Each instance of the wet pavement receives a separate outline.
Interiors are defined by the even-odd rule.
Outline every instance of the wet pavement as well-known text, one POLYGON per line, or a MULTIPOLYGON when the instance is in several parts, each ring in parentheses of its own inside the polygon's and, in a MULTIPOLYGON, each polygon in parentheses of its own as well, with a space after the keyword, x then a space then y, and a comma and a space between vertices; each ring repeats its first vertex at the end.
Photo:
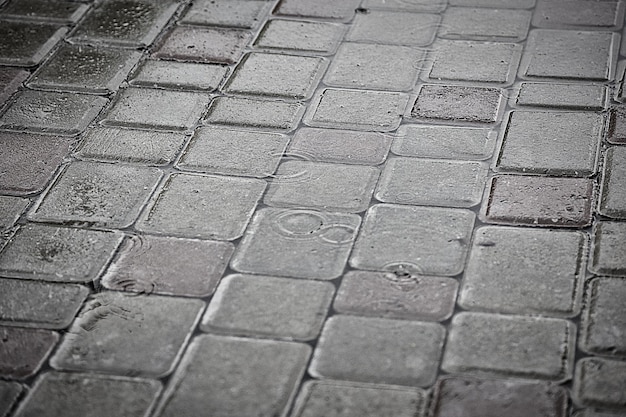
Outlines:
POLYGON ((626 139, 624 1, 581 0, 110 0, 94 1, 0 0, 0 416, 387 417, 626 417, 626 139))

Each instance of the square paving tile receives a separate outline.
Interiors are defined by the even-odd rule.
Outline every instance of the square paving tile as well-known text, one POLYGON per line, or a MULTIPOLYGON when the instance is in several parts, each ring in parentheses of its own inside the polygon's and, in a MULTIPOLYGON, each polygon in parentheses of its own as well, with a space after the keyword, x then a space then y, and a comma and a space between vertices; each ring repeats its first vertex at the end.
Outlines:
POLYGON ((0 327, 0 374, 3 378, 14 379, 25 379, 35 374, 39 369, 56 344, 59 338, 58 333, 49 330, 0 327))
POLYGON ((265 182, 260 180, 217 176, 207 176, 180 174, 172 174, 153 198, 138 223, 137 228, 145 232, 184 237, 223 240, 234 240, 242 235, 259 199, 265 190, 265 182))
POLYGON ((22 0, 18 1, 12 1, 2 8, 1 13, 3 17, 9 17, 21 20, 28 20, 50 22, 65 24, 76 23, 85 13, 89 9, 89 5, 71 1, 45 0, 22 0))
POLYGON ((0 416, 5 417, 9 414, 8 413, 12 408, 14 404, 18 399, 24 389, 22 385, 16 382, 12 382, 4 381, 0 380, 0 416))
POLYGON ((350 41, 378 43, 382 44, 416 46, 422 46, 429 45, 434 39, 441 19, 439 15, 433 14, 421 14, 404 11, 371 10, 367 13, 359 13, 355 18, 345 40, 350 41))
POLYGON ((271 3, 266 1, 216 0, 202 0, 197 2, 192 3, 190 7, 179 22, 183 24, 231 27, 250 29, 256 28, 260 24, 271 7, 271 3))
POLYGON ((257 212, 236 251, 231 264, 234 271, 301 278, 328 280, 336 278, 342 274, 361 219, 355 214, 332 213, 303 210, 295 210, 264 208, 257 212))
POLYGON ((587 0, 578 1, 566 0, 548 1, 544 0, 540 0, 537 4, 532 22, 534 26, 546 28, 573 28, 588 27, 596 29, 609 29, 614 28, 618 29, 623 26, 624 12, 624 4, 620 2, 595 2, 587 0))
POLYGON ((446 8, 446 0, 364 0, 361 5, 367 9, 383 9, 405 11, 421 12, 425 11, 440 12, 446 8))
POLYGON ((308 17, 320 18, 341 19, 347 20, 353 17, 356 9, 357 9, 361 0, 346 0, 339 2, 332 0, 281 0, 274 11, 275 14, 285 16, 308 17))
POLYGON ((0 67, 0 109, 5 102, 14 94, 26 79, 30 76, 30 72, 21 69, 8 67, 0 67))
POLYGON ((626 144, 626 106, 619 105, 610 107, 610 120, 608 132, 608 136, 607 141, 612 144, 626 144))
POLYGON ((564 381, 571 377, 573 365, 575 327, 570 321, 548 318, 477 313, 460 313, 453 317, 441 368, 448 373, 466 372, 492 374, 525 378, 564 381))
POLYGON ((377 204, 370 208, 366 214, 362 229, 351 256, 350 263, 354 268, 385 271, 394 271, 407 269, 419 274, 452 276, 458 274, 462 271, 468 249, 475 217, 473 213, 467 210, 443 208, 416 207, 387 204, 377 204))
POLYGON ((179 358, 205 306, 203 301, 153 295, 132 295, 116 292, 102 292, 95 295, 85 306, 66 334, 51 361, 52 367, 59 370, 90 371, 127 375, 161 377, 171 372, 179 358))
POLYGON ((626 246, 623 244, 626 240, 626 222, 597 221, 593 233, 593 246, 590 255, 590 259, 589 270, 597 274, 618 275, 626 275, 626 246))
POLYGON ((443 14, 441 25, 437 37, 451 39, 465 39, 499 41, 520 41, 526 38, 530 24, 532 12, 523 10, 457 7, 456 7, 448 7, 443 14))
POLYGON ((379 174, 378 168, 356 165, 330 164, 315 162, 294 160, 285 162, 280 165, 273 180, 270 184, 264 199, 265 203, 272 206, 318 208, 324 210, 337 211, 358 212, 366 210, 369 205, 379 174))
POLYGON ((204 64, 169 61, 146 60, 128 83, 133 86, 155 87, 177 90, 195 90, 211 92, 217 89, 225 78, 229 70, 227 66, 211 64, 204 64))
POLYGON ((577 362, 576 371, 572 393, 573 400, 577 405, 588 406, 605 409, 612 409, 616 411, 624 411, 626 408, 626 393, 623 388, 626 384, 626 362, 602 359, 603 358, 588 357, 577 362))
POLYGON ((328 22, 316 22, 296 20, 277 19, 273 19, 268 21, 257 38, 254 45, 259 48, 268 49, 281 49, 295 51, 309 51, 324 54, 332 53, 336 49, 337 45, 343 37, 346 26, 328 22))
POLYGON ((201 328, 204 332, 222 333, 245 336, 256 336, 305 341, 315 339, 319 333, 329 308, 334 292, 334 286, 330 283, 305 280, 299 280, 252 275, 237 274, 228 276, 222 280, 203 318, 201 328))
POLYGON ((197 130, 177 165, 182 170, 207 172, 228 175, 237 175, 263 178, 273 174, 277 168, 288 142, 288 137, 280 134, 216 128, 202 127, 197 130))
POLYGON ((56 24, 28 22, 24 21, 0 20, 0 65, 7 65, 25 67, 30 67, 39 64, 43 59, 63 37, 67 32, 67 28, 56 24))
POLYGON ((449 0, 449 5, 454 6, 469 6, 473 7, 496 8, 527 9, 531 8, 535 6, 535 0, 449 0))
POLYGON ((626 219, 626 190, 622 187, 626 182, 626 148, 620 147, 610 147, 605 154, 604 166, 599 203, 599 212, 608 217, 619 219, 626 219))
POLYGON ((142 235, 137 235, 125 238, 109 268, 102 278, 102 283, 107 289, 135 292, 196 297, 205 297, 212 294, 227 266, 234 249, 233 245, 227 242, 221 242, 142 235))
POLYGON ((304 111, 302 104, 298 103, 279 101, 260 100, 236 97, 218 97, 212 102, 205 120, 208 123, 219 125, 238 126, 257 128, 277 129, 286 131, 294 129, 299 121, 304 111))
POLYGON ((463 308, 470 310, 474 309, 507 313, 528 314, 541 314, 551 316, 572 316, 578 313, 582 281, 585 271, 584 263, 588 247, 586 234, 579 232, 486 226, 476 230, 474 239, 462 284, 459 303, 463 308))
POLYGON ((439 324, 379 318, 368 318, 338 315, 327 320, 313 356, 309 371, 312 376, 317 377, 353 381, 418 386, 430 386, 435 380, 445 336, 445 328, 439 324))
POLYGON ((96 278, 113 254, 122 238, 120 233, 48 226, 33 224, 28 224, 21 227, 9 241, 0 253, 0 274, 10 277, 66 282, 87 282, 96 278))
POLYGON ((581 110, 604 110, 606 104, 607 94, 607 87, 600 84, 586 84, 544 83, 525 82, 520 84, 518 95, 511 104, 524 107, 528 106, 539 107, 550 107, 581 110))
POLYGON ((28 205, 30 204, 30 200, 23 198, 8 196, 0 196, 0 234, 7 229, 11 228, 23 213, 28 205))

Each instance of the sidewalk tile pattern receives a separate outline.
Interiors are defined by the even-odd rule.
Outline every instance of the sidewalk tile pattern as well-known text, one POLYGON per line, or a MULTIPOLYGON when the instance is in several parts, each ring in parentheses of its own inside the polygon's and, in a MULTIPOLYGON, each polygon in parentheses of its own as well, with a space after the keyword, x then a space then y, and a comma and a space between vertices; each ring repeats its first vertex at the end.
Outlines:
POLYGON ((595 226, 593 234, 593 245, 590 257, 589 270, 595 273, 605 275, 617 275, 626 276, 626 247, 622 244, 626 238, 626 223, 620 222, 598 221, 595 226))
POLYGON ((335 23, 279 19, 273 19, 268 22, 259 35, 254 44, 256 47, 265 49, 295 51, 308 51, 323 54, 331 53, 335 50, 339 42, 345 31, 343 26, 335 23))
POLYGON ((22 67, 29 67, 39 64, 44 58, 62 38, 67 33, 67 28, 58 24, 42 23, 32 23, 21 21, 3 20, 0 14, 0 65, 10 65, 22 67))
POLYGON ((603 110, 605 105, 607 94, 606 87, 599 84, 570 84, 546 82, 542 83, 526 82, 520 83, 519 93, 515 101, 515 105, 524 107, 528 106, 535 107, 549 107, 582 110, 603 110))
POLYGON ((0 416, 6 417, 13 406, 17 401, 24 389, 22 385, 16 382, 0 381, 0 416))
POLYGON ((133 86, 156 87, 177 90, 195 90, 211 92, 217 89, 224 79, 228 71, 228 67, 222 65, 164 61, 154 60, 147 60, 142 64, 140 68, 128 83, 133 86))
POLYGON ((626 363, 622 361, 609 360, 593 357, 581 359, 577 364, 573 390, 573 399, 579 405, 622 410, 626 409, 626 394, 623 389, 626 382, 626 363))
POLYGON ((22 0, 17 2, 11 2, 4 7, 1 12, 3 16, 19 19, 31 19, 35 21, 45 21, 63 23, 76 23, 85 13, 89 9, 89 5, 70 1, 46 0, 22 0))
POLYGON ((24 329, 13 327, 0 327, 0 374, 3 378, 14 379, 24 379, 31 376, 36 373, 57 342, 59 337, 58 333, 52 331, 39 329, 24 329))
POLYGON ((438 34, 439 38, 456 39, 466 39, 496 41, 520 41, 526 38, 532 13, 525 10, 498 9, 457 7, 448 7, 444 13, 438 34))

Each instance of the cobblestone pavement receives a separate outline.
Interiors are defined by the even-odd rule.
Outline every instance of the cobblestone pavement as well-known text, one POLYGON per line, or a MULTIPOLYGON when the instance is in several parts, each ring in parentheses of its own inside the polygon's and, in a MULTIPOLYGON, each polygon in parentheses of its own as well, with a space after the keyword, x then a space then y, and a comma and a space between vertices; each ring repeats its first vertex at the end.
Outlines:
POLYGON ((0 417, 203 417, 625 417, 626 411, 626 120, 624 1, 582 0, 243 0, 0 0, 0 417))

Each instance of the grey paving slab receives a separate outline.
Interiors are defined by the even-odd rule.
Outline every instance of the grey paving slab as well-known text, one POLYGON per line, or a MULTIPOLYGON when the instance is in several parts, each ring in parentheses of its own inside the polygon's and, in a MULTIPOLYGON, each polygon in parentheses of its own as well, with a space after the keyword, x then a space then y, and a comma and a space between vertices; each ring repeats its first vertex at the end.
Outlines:
POLYGON ((240 272, 313 279, 328 280, 336 278, 342 274, 360 223, 360 218, 355 214, 333 213, 309 210, 295 210, 272 208, 264 208, 257 212, 233 257, 230 267, 240 272))
POLYGON ((279 19, 273 19, 268 21, 256 39, 254 45, 259 48, 268 49, 273 49, 293 51, 308 51, 321 54, 328 54, 333 52, 342 38, 346 30, 346 26, 340 24, 325 22, 279 19))
POLYGON ((227 242, 223 242, 142 235, 126 237, 107 271, 103 276, 101 282, 108 289, 151 294, 151 293, 180 296, 205 297, 212 294, 227 266, 234 249, 233 245, 227 242))
POLYGON ((0 67, 0 109, 5 102, 15 93, 26 79, 30 76, 30 72, 22 69, 7 67, 0 67))
POLYGON ((409 97, 402 93, 377 91, 349 90, 328 88, 321 91, 314 99, 304 120, 308 126, 373 131, 388 131, 395 130, 399 125, 409 97))
POLYGON ((212 333, 221 333, 252 337, 258 336, 303 341, 315 339, 320 331, 334 294, 334 286, 330 283, 305 280, 300 280, 251 275, 236 274, 228 276, 222 280, 202 320, 201 330, 212 333))
POLYGON ((580 301, 581 283, 585 273, 585 259, 588 248, 587 235, 581 232, 486 226, 476 230, 458 301, 464 309, 520 314, 540 314, 550 316, 572 316, 578 313, 580 301))
POLYGON ((0 118, 0 129, 25 132, 57 134, 71 136, 79 135, 96 117, 108 102, 106 98, 83 94, 59 92, 49 92, 22 90, 0 118))
POLYGON ((395 134, 391 148, 391 152, 400 156, 441 159, 470 160, 483 160, 491 157, 495 143, 496 136, 494 131, 484 128, 421 125, 405 124, 400 126, 395 134))
POLYGON ((218 416, 236 415, 242 417, 284 417, 295 393, 295 389, 302 375, 310 354, 310 347, 304 344, 289 342, 248 339, 224 336, 205 335, 195 338, 166 391, 165 397, 156 415, 160 417, 208 414, 218 416))
POLYGON ((415 158, 394 157, 387 160, 375 193, 375 198, 381 202, 430 206, 459 207, 472 207, 480 203, 486 179, 488 167, 485 163, 459 161, 419 159, 415 158))
POLYGON ((310 97, 320 78, 326 66, 326 62, 321 58, 277 54, 257 53, 250 53, 243 58, 223 89, 228 93, 258 96, 278 97, 285 99, 303 100, 310 97))
POLYGON ((605 155, 602 181, 599 204, 599 212, 608 217, 620 219, 626 219, 626 192, 620 184, 624 184, 626 180, 626 148, 620 147, 612 147, 607 150, 605 155))
POLYGON ((449 0, 449 5, 454 6, 468 6, 490 8, 498 8, 527 9, 531 8, 535 6, 535 0, 449 0))
POLYGON ((509 115, 499 151, 495 164, 495 170, 502 172, 511 172, 588 177, 595 174, 598 148, 604 132, 605 119, 602 114, 589 112, 524 111, 513 111, 509 115))
POLYGON ((12 327, 0 327, 0 374, 3 378, 14 379, 25 379, 35 374, 39 369, 56 344, 59 338, 58 333, 49 330, 35 329, 24 329, 12 327))
POLYGON ((182 174, 172 174, 154 196, 137 225, 137 229, 145 232, 193 238, 224 240, 234 240, 241 236, 265 188, 265 182, 260 180, 218 176, 206 176, 182 174))
POLYGON ((337 315, 327 320, 316 348, 309 369, 311 376, 318 377, 363 382, 417 386, 423 387, 431 385, 435 380, 445 336, 445 328, 438 324, 412 321, 337 315))
POLYGON ((206 172, 227 175, 251 176, 261 178, 271 176, 276 170, 287 145, 289 139, 284 135, 273 133, 210 127, 201 127, 195 131, 193 138, 177 163, 177 167, 183 170, 206 172))
POLYGON ((9 241, 0 254, 0 274, 10 277, 51 281, 70 282, 87 282, 95 279, 115 251, 122 237, 120 233, 97 231, 30 224, 21 227, 9 241))
POLYGON ((334 310, 341 313, 365 316, 431 321, 443 321, 451 316, 455 306, 458 284, 455 279, 430 276, 414 275, 408 272, 404 273, 360 271, 351 271, 343 276, 333 306, 334 310))
POLYGON ((550 417, 566 417, 568 408, 568 395, 566 390, 561 387, 552 384, 524 381, 482 379, 450 377, 439 380, 435 388, 434 401, 431 407, 433 417, 439 417, 455 415, 462 409, 462 415, 468 417, 496 417, 504 415, 515 417, 522 417, 532 415, 550 417))
POLYGON ((296 160, 283 162, 276 171, 275 178, 271 181, 264 199, 265 204, 272 206, 297 208, 302 207, 333 211, 360 212, 366 210, 369 205, 379 174, 379 169, 372 167, 358 165, 336 164, 296 160))
POLYGON ((145 60, 129 82, 131 86, 158 87, 167 89, 182 90, 195 90, 211 92, 217 89, 225 78, 228 72, 228 67, 222 65, 179 62, 151 60, 145 60))
POLYGON ((287 156, 300 157, 307 160, 348 164, 377 165, 382 163, 386 159, 392 139, 388 134, 372 132, 309 128, 304 127, 297 130, 290 142, 287 152, 287 156))
POLYGON ((9 65, 23 67, 30 67, 39 64, 43 59, 63 37, 67 32, 68 29, 58 24, 42 23, 35 23, 22 21, 2 20, 0 14, 0 65, 9 65))
POLYGON ((96 226, 120 228, 130 226, 136 219, 147 200, 156 187, 162 175, 161 171, 155 168, 127 166, 89 162, 73 162, 63 171, 29 216, 31 220, 65 223, 78 223, 85 222, 96 226))
POLYGON ((280 101, 261 100, 238 97, 217 97, 210 105, 205 121, 212 124, 231 126, 241 126, 245 127, 275 129, 286 131, 294 129, 302 116, 304 112, 304 107, 299 103, 280 101))
POLYGON ((411 388, 399 386, 376 384, 351 383, 339 381, 321 380, 323 381, 308 381, 303 385, 296 403, 293 417, 315 417, 319 416, 332 417, 377 417, 383 415, 398 417, 414 417, 419 415, 424 405, 426 396, 424 391, 418 388, 411 388))
POLYGON ((0 381, 0 417, 6 417, 13 406, 23 391, 23 386, 16 382, 0 381))
POLYGON ((618 275, 626 275, 626 248, 623 244, 626 240, 626 222, 597 221, 593 233, 593 244, 590 256, 589 270, 597 274, 618 275))
POLYGON ((414 270, 420 274, 452 276, 462 271, 467 253, 475 216, 471 211, 459 209, 403 206, 390 204, 377 204, 370 208, 366 214, 362 229, 351 256, 350 263, 354 268, 370 270, 392 271, 406 269, 414 270))
POLYGON ((434 39, 441 19, 439 15, 423 13, 412 13, 405 11, 371 10, 366 13, 359 13, 355 18, 345 38, 346 41, 366 42, 395 45, 424 46, 431 44, 434 39))
POLYGON ((448 7, 443 14, 440 28, 437 34, 439 38, 454 39, 464 39, 498 41, 520 41, 526 38, 530 24, 532 12, 524 10, 480 8, 458 7, 448 7))
POLYGON ((57 170, 64 160, 74 142, 69 138, 28 134, 13 132, 0 132, 0 148, 4 149, 0 157, 0 168, 2 172, 0 179, 0 193, 14 195, 28 195, 42 191, 50 181, 57 170))
POLYGON ((179 21, 183 24, 215 26, 232 27, 251 29, 256 28, 263 20, 271 7, 271 3, 266 1, 214 0, 203 0, 192 4, 179 21))
POLYGON ((453 318, 442 362, 442 370, 452 373, 473 373, 503 375, 532 379, 563 381, 570 378, 573 366, 574 344, 576 329, 572 323, 565 320, 548 318, 476 313, 459 313, 453 318))
POLYGON ((518 92, 512 104, 523 107, 529 106, 536 107, 550 107, 581 110, 602 110, 606 107, 607 91, 606 87, 600 84, 589 84, 541 83, 525 82, 520 84, 518 92))
POLYGON ((136 417, 142 417, 148 414, 161 390, 161 382, 154 380, 116 376, 108 376, 92 374, 48 372, 42 375, 24 400, 15 415, 19 417, 112 417, 120 415, 136 417), (106 391, 106 395, 101 394, 106 391))
POLYGON ((364 0, 361 5, 367 9, 384 9, 408 11, 419 12, 426 11, 439 12, 445 9, 446 5, 446 0, 364 0))
POLYGON ((336 2, 332 0, 281 0, 274 11, 275 14, 285 16, 303 17, 324 18, 348 20, 354 16, 355 12, 359 5, 360 0, 348 0, 340 2, 336 2))
POLYGON ((487 188, 490 197, 484 199, 480 217, 488 223, 493 223, 547 227, 571 227, 580 228, 591 224, 593 193, 593 180, 581 178, 549 177, 536 176, 501 175, 493 177, 487 188))
POLYGON ((51 22, 66 24, 71 23, 76 23, 85 13, 89 9, 90 5, 69 1, 30 0, 12 1, 0 9, 0 15, 4 17, 9 17, 24 20, 51 22))
POLYGON ((615 414, 614 413, 596 412, 590 409, 583 409, 578 411, 572 416, 577 417, 623 417, 624 415, 623 413, 615 414))
POLYGON ((532 22, 533 26, 545 28, 575 28, 584 27, 610 29, 615 28, 619 29, 623 26, 624 12, 624 3, 615 1, 607 2, 597 2, 586 0, 578 1, 565 0, 553 1, 539 0, 536 6, 532 22))
POLYGON ((161 377, 172 372, 196 325, 205 306, 203 301, 153 295, 132 295, 116 292, 99 292, 84 307, 62 340, 50 362, 53 368, 60 370, 89 371, 124 375, 161 377))
POLYGON ((88 288, 84 286, 73 284, 50 283, 18 279, 0 278, 0 289, 4 296, 0 303, 0 324, 7 326, 30 327, 50 329, 63 329, 70 325, 83 302, 89 294, 88 288))
POLYGON ((600 358, 589 357, 579 360, 576 366, 576 373, 572 393, 573 400, 577 405, 613 409, 616 411, 626 411, 626 391, 623 389, 626 384, 626 362, 620 361, 608 360, 600 358))
POLYGON ((620 106, 612 106, 609 113, 610 115, 610 120, 608 132, 608 136, 607 141, 612 144, 626 144, 626 107, 620 106))
POLYGON ((28 205, 30 204, 30 200, 24 198, 8 196, 0 196, 0 233, 13 226, 14 224, 23 213, 28 205))

